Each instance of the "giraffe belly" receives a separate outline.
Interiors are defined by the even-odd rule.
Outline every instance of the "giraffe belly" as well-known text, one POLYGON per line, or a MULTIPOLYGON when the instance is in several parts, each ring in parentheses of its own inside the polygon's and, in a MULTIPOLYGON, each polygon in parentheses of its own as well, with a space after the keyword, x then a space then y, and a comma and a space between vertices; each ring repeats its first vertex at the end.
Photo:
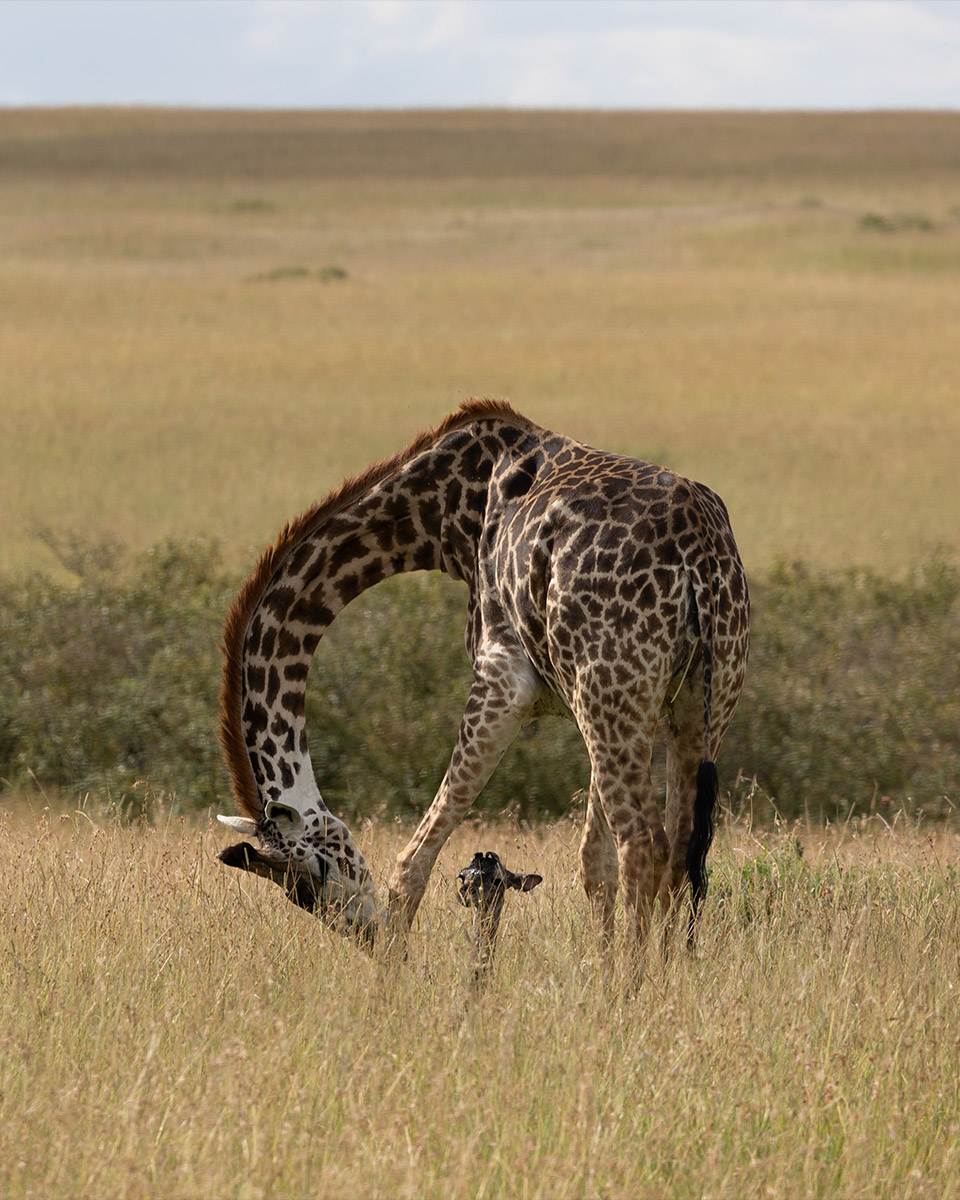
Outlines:
POLYGON ((541 694, 529 712, 523 723, 525 727, 546 716, 554 716, 573 721, 574 717, 568 705, 546 685, 541 694))

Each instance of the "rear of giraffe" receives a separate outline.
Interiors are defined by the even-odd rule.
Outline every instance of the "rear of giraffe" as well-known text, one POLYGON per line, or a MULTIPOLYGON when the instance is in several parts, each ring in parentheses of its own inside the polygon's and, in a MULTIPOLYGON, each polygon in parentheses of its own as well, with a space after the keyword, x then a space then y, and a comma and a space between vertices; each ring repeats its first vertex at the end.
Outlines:
POLYGON ((743 684, 748 646, 749 604, 745 577, 725 507, 712 490, 656 466, 566 443, 563 452, 537 465, 525 481, 512 474, 491 483, 501 494, 490 572, 511 627, 552 694, 562 697, 582 731, 591 757, 592 775, 581 860, 584 882, 606 931, 611 931, 616 890, 621 883, 640 937, 658 894, 663 908, 673 910, 688 878, 695 910, 705 892, 705 866, 718 787, 714 756, 734 711, 743 684), (669 781, 664 824, 649 775, 653 741, 661 719, 667 728, 669 781))
MULTIPOLYGON (((732 716, 742 684, 747 651, 748 601, 742 567, 722 504, 710 490, 650 465, 591 450, 545 432, 523 448, 523 458, 495 466, 477 576, 483 583, 476 626, 512 667, 514 682, 531 667, 546 687, 539 698, 527 697, 532 711, 541 712, 559 699, 576 718, 590 752, 593 774, 582 863, 588 892, 599 893, 604 925, 610 925, 618 882, 624 883, 628 909, 641 931, 658 893, 668 911, 674 909, 689 872, 700 901, 716 791, 713 755, 732 716), (671 766, 664 828, 650 781, 650 754, 659 718, 666 717, 671 766)), ((416 894, 444 840, 470 801, 441 792, 401 859, 393 884, 397 894, 416 894)), ((480 710, 467 713, 476 728, 502 748, 501 731, 480 710)))

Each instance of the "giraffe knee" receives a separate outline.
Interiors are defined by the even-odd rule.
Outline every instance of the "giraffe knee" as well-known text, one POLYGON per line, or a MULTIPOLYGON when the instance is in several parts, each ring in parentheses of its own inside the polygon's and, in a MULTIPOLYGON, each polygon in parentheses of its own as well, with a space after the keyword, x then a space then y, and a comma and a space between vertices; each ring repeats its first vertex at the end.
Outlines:
POLYGON ((388 884, 390 908, 402 913, 408 922, 412 921, 425 892, 429 873, 429 867, 425 868, 415 857, 401 855, 396 862, 388 884))
POLYGON ((621 861, 649 864, 659 878, 670 859, 670 843, 664 829, 653 831, 644 831, 639 835, 627 835, 619 838, 619 856, 621 861))
POLYGON ((618 871, 616 852, 606 854, 607 846, 584 839, 581 843, 579 856, 581 877, 585 891, 590 897, 602 890, 611 890, 616 891, 618 871))
POLYGON ((657 829, 652 836, 651 854, 654 870, 658 877, 662 874, 670 859, 670 841, 664 829, 657 829))
POLYGON ((659 893, 660 902, 664 912, 672 912, 675 908, 687 885, 687 872, 684 858, 673 855, 670 860, 660 880, 659 893))
POLYGON ((585 892, 590 899, 601 898, 605 896, 615 896, 618 884, 618 867, 616 858, 611 862, 581 855, 580 863, 581 871, 581 878, 585 892))

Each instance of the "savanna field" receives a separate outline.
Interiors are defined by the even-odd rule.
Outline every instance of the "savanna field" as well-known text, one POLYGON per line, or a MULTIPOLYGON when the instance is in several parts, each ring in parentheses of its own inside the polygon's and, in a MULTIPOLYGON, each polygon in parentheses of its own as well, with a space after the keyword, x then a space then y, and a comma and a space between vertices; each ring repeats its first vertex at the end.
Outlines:
MULTIPOLYGON (((304 113, 0 110, 0 953, 0 1195, 31 1197, 378 1197, 947 1196, 960 1194, 960 841, 955 810, 960 794, 960 482, 960 116, 953 114, 304 113), (405 962, 360 954, 261 880, 221 867, 215 811, 233 811, 215 740, 220 624, 233 592, 281 524, 349 475, 397 449, 468 397, 505 397, 530 418, 593 445, 655 460, 712 485, 726 500, 754 594, 754 644, 747 690, 719 760, 724 803, 698 948, 650 949, 639 988, 601 958, 575 870, 587 761, 574 729, 546 720, 506 756, 476 817, 441 854, 405 962), (481 995, 471 989, 467 914, 455 903, 455 873, 480 848, 545 878, 536 892, 509 897, 495 972, 481 995)), ((470 675, 459 632, 465 596, 449 581, 417 576, 375 589, 346 610, 318 651, 308 704, 313 758, 327 803, 349 820, 379 882, 443 775, 470 675)))

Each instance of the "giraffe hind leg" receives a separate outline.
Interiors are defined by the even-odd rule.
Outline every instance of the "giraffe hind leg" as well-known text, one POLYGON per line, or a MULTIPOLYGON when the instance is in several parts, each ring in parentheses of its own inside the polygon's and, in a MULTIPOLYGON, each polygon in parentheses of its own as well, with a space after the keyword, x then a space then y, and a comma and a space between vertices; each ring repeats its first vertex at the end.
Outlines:
POLYGON ((585 723, 585 736, 593 770, 593 783, 599 795, 603 812, 616 846, 619 877, 627 918, 631 926, 624 948, 637 966, 648 928, 661 877, 669 859, 669 845, 655 798, 650 772, 650 765, 656 718, 643 730, 638 719, 633 726, 633 737, 625 744, 615 729, 585 723))
POLYGON ((707 891, 706 858, 713 838, 713 818, 718 789, 718 782, 715 764, 704 761, 702 672, 698 669, 685 684, 670 713, 667 736, 667 774, 666 829, 670 847, 669 862, 661 880, 659 896, 662 909, 671 922, 676 918, 681 899, 689 885, 691 902, 691 917, 688 929, 688 941, 693 937, 698 912, 707 891))
POLYGON ((604 813, 596 785, 592 779, 588 796, 586 819, 579 850, 582 881, 605 946, 612 941, 614 926, 614 914, 619 874, 616 844, 604 813))

